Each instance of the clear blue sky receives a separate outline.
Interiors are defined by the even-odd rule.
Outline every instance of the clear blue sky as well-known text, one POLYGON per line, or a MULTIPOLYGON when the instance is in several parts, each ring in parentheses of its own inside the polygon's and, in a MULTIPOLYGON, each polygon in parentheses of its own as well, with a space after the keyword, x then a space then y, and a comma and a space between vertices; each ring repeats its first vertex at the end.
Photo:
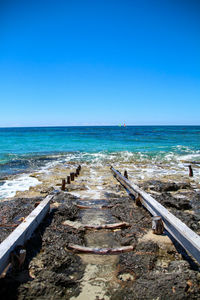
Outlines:
POLYGON ((155 1, 147 0, 119 0, 79 0, 48 1, 38 0, 0 0, 0 126, 19 126, 72 125, 110 125, 124 122, 128 125, 169 124, 200 124, 200 0, 187 0, 159 0, 155 1))

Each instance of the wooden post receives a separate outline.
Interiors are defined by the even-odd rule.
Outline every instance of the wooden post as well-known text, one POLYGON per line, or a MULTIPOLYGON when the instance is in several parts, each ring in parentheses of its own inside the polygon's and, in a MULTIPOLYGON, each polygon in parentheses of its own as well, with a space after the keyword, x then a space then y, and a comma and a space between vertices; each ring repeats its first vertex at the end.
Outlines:
POLYGON ((80 175, 79 174, 79 168, 77 168, 76 171, 76 176, 80 175))
POLYGON ((75 173, 73 171, 71 174, 70 172, 71 181, 74 181, 75 173))
POLYGON ((34 207, 36 208, 40 203, 40 201, 38 201, 34 203, 34 207))
POLYGON ((15 250, 11 252, 11 256, 10 254, 11 259, 11 263, 12 267, 15 271, 19 271, 23 265, 26 257, 26 251, 23 246, 17 246, 15 250))
POLYGON ((71 177, 69 176, 67 176, 67 184, 70 184, 71 182, 71 177))
POLYGON ((62 179, 62 183, 61 190, 64 191, 65 191, 65 186, 66 182, 65 179, 62 179))
POLYGON ((126 170, 124 172, 124 177, 128 179, 128 174, 126 170))
POLYGON ((189 167, 189 177, 193 177, 193 171, 191 165, 187 166, 189 167))
POLYGON ((157 235, 163 234, 164 228, 163 222, 161 217, 159 216, 154 216, 156 217, 152 217, 152 229, 154 234, 159 234, 157 235))
POLYGON ((141 206, 142 205, 140 195, 137 193, 135 196, 135 202, 137 206, 141 206))

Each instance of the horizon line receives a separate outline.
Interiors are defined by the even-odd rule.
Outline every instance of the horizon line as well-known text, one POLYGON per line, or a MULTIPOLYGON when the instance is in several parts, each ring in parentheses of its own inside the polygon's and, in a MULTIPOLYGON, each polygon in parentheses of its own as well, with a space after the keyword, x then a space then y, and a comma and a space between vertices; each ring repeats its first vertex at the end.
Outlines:
POLYGON ((135 125, 130 124, 126 125, 127 124, 124 123, 120 124, 110 125, 106 124, 102 125, 95 124, 97 125, 48 125, 24 126, 0 126, 0 129, 15 128, 48 128, 63 127, 134 127, 151 126, 200 126, 200 124, 137 124, 139 125, 133 124, 135 125), (125 124, 125 126, 123 125, 125 124))

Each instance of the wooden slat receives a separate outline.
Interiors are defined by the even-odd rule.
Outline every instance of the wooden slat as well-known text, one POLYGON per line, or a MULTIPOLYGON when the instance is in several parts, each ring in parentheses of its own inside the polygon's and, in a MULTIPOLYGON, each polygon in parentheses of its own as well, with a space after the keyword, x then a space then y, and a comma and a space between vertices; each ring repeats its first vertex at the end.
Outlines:
POLYGON ((154 216, 161 216, 165 227, 168 232, 183 246, 185 250, 187 250, 200 264, 200 236, 198 235, 187 226, 181 220, 176 217, 171 213, 151 196, 147 193, 139 188, 138 186, 131 182, 123 176, 116 170, 112 166, 111 169, 112 171, 121 184, 125 186, 128 191, 135 196, 140 196, 140 200, 143 206, 145 206, 150 213, 154 216))
POLYGON ((67 245, 67 249, 71 250, 77 253, 86 253, 91 254, 106 255, 110 255, 123 253, 133 251, 135 247, 135 246, 132 245, 128 246, 123 246, 115 248, 94 248, 77 245, 72 244, 68 244, 70 245, 67 245))
POLYGON ((11 234, 0 244, 0 275, 9 263, 10 255, 10 253, 14 250, 16 246, 20 245, 24 245, 25 241, 29 239, 31 236, 33 232, 39 225, 49 210, 50 206, 50 202, 54 195, 49 195, 37 206, 11 234))

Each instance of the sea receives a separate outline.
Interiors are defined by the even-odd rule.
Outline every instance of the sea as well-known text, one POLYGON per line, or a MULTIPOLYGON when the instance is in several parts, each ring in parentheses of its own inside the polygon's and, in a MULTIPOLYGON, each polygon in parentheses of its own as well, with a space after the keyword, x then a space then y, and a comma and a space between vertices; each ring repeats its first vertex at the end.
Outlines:
MULTIPOLYGON (((72 127, 45 127, 13 128, 0 128, 0 198, 8 198, 14 196, 17 191, 21 191, 28 190, 30 186, 38 185, 38 179, 30 176, 32 172, 44 172, 56 165, 71 162, 83 164, 91 164, 92 166, 113 165, 118 168, 121 165, 130 167, 139 166, 139 173, 153 178, 155 173, 186 172, 186 165, 188 161, 200 161, 200 126, 79 126, 72 127)), ((200 181, 200 168, 195 169, 195 178, 200 181)))

